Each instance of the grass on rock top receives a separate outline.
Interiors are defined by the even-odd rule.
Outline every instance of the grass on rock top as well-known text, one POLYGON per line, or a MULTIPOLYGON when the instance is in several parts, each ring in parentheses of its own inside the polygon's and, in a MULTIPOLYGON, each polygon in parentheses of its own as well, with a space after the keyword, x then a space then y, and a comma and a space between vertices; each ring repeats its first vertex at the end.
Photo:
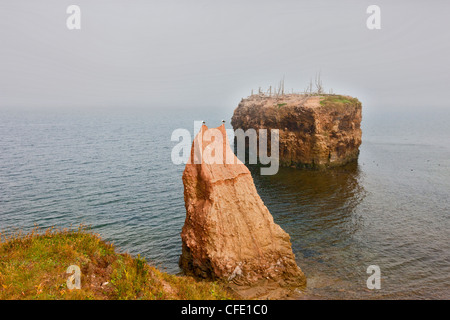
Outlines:
POLYGON ((80 226, 77 230, 58 230, 51 228, 40 234, 37 228, 27 234, 18 233, 8 237, 0 237, 0 300, 11 299, 166 299, 233 299, 233 295, 222 284, 217 282, 199 281, 191 277, 167 274, 150 265, 141 256, 133 257, 126 253, 117 253, 113 245, 102 240, 99 235, 88 232, 85 227, 80 226), (68 289, 67 280, 70 275, 65 272, 70 265, 78 265, 81 270, 81 289, 68 289))
POLYGON ((358 99, 346 96, 338 95, 324 95, 320 102, 321 105, 327 107, 344 107, 348 105, 356 105, 360 103, 358 99))

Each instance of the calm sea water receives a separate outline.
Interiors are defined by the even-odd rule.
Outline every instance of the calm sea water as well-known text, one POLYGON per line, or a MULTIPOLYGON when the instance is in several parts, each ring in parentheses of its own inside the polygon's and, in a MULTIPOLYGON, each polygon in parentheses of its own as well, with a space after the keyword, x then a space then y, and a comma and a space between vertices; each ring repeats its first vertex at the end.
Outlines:
MULTIPOLYGON (((258 170, 251 169, 259 193, 277 222, 290 234, 294 252, 308 279, 307 295, 319 298, 450 298, 450 113, 441 110, 421 112, 409 111, 401 113, 385 112, 363 114, 363 142, 358 163, 327 171, 302 171, 284 168, 276 176, 260 176, 258 170), (367 290, 368 265, 378 265, 381 270, 381 290, 367 290)), ((50 226, 67 227, 88 224, 105 239, 114 242, 120 250, 143 255, 155 265, 171 273, 179 273, 178 258, 181 252, 180 232, 184 222, 185 212, 181 177, 184 167, 171 164, 171 149, 177 143, 170 140, 172 131, 177 128, 193 129, 193 120, 206 120, 209 125, 218 127, 221 119, 230 119, 233 110, 223 112, 213 109, 200 111, 169 111, 161 112, 138 110, 0 110, 0 229, 9 232, 16 228, 28 231, 37 223, 42 229, 50 226)))

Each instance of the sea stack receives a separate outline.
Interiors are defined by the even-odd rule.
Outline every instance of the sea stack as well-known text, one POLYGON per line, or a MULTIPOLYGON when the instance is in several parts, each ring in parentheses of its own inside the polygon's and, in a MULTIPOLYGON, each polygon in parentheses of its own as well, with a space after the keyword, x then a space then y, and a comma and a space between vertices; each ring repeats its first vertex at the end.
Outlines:
POLYGON ((359 153, 359 147, 361 143, 361 129, 362 109, 361 102, 349 96, 335 95, 323 95, 293 94, 275 95, 255 94, 242 100, 234 112, 231 123, 234 129, 255 129, 258 133, 260 129, 279 129, 279 158, 280 166, 293 167, 324 168, 341 165, 357 160, 359 153))
MULTIPOLYGON (((186 274, 213 280, 221 279, 248 288, 264 285, 268 287, 274 284, 280 288, 296 288, 305 286, 306 278, 296 263, 292 250, 289 235, 277 224, 259 196, 250 173, 246 166, 236 157, 230 147, 224 125, 214 129, 209 129, 204 124, 193 142, 190 160, 186 166, 183 175, 186 220, 181 233, 182 243, 182 254, 180 258, 180 266, 186 274), (220 157, 222 161, 211 162, 211 155, 217 157, 217 153, 211 152, 212 144, 223 147, 220 157), (202 151, 202 158, 198 157, 202 151)), ((254 298, 268 294, 263 289, 246 291, 254 298)))

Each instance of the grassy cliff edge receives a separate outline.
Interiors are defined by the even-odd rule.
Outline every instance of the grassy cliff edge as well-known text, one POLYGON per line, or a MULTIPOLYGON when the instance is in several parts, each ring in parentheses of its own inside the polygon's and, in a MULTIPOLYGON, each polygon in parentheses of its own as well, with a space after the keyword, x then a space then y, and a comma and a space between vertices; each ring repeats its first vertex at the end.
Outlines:
POLYGON ((199 281, 191 277, 183 276, 177 276, 162 272, 150 265, 141 256, 133 257, 126 253, 118 253, 113 245, 102 240, 99 235, 88 232, 86 228, 80 227, 76 230, 58 230, 51 228, 42 233, 35 229, 27 234, 18 233, 8 237, 0 237, 0 300, 13 299, 147 299, 155 300, 162 299, 180 299, 184 300, 205 299, 234 299, 233 294, 229 292, 223 284, 216 282, 199 281), (70 274, 66 273, 67 268, 72 265, 80 266, 81 274, 81 289, 69 289, 66 284, 70 274))

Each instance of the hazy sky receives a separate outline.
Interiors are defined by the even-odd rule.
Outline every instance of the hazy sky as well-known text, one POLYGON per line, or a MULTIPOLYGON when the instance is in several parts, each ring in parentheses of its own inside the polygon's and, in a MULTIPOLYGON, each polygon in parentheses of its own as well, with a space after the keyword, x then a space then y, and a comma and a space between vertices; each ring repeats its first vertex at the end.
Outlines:
POLYGON ((450 106, 448 95, 450 91, 450 1, 335 1, 244 1, 196 1, 62 0, 46 1, 0 0, 0 107, 38 106, 67 107, 101 107, 136 106, 152 108, 186 107, 235 108, 242 97, 250 95, 250 89, 277 84, 284 75, 286 88, 304 89, 311 78, 320 71, 326 89, 332 88, 336 92, 356 96, 369 108, 391 108, 450 106), (381 7, 381 30, 370 30, 366 27, 367 7, 375 3, 381 7), (77 4, 81 9, 81 30, 67 30, 67 6, 77 4))

